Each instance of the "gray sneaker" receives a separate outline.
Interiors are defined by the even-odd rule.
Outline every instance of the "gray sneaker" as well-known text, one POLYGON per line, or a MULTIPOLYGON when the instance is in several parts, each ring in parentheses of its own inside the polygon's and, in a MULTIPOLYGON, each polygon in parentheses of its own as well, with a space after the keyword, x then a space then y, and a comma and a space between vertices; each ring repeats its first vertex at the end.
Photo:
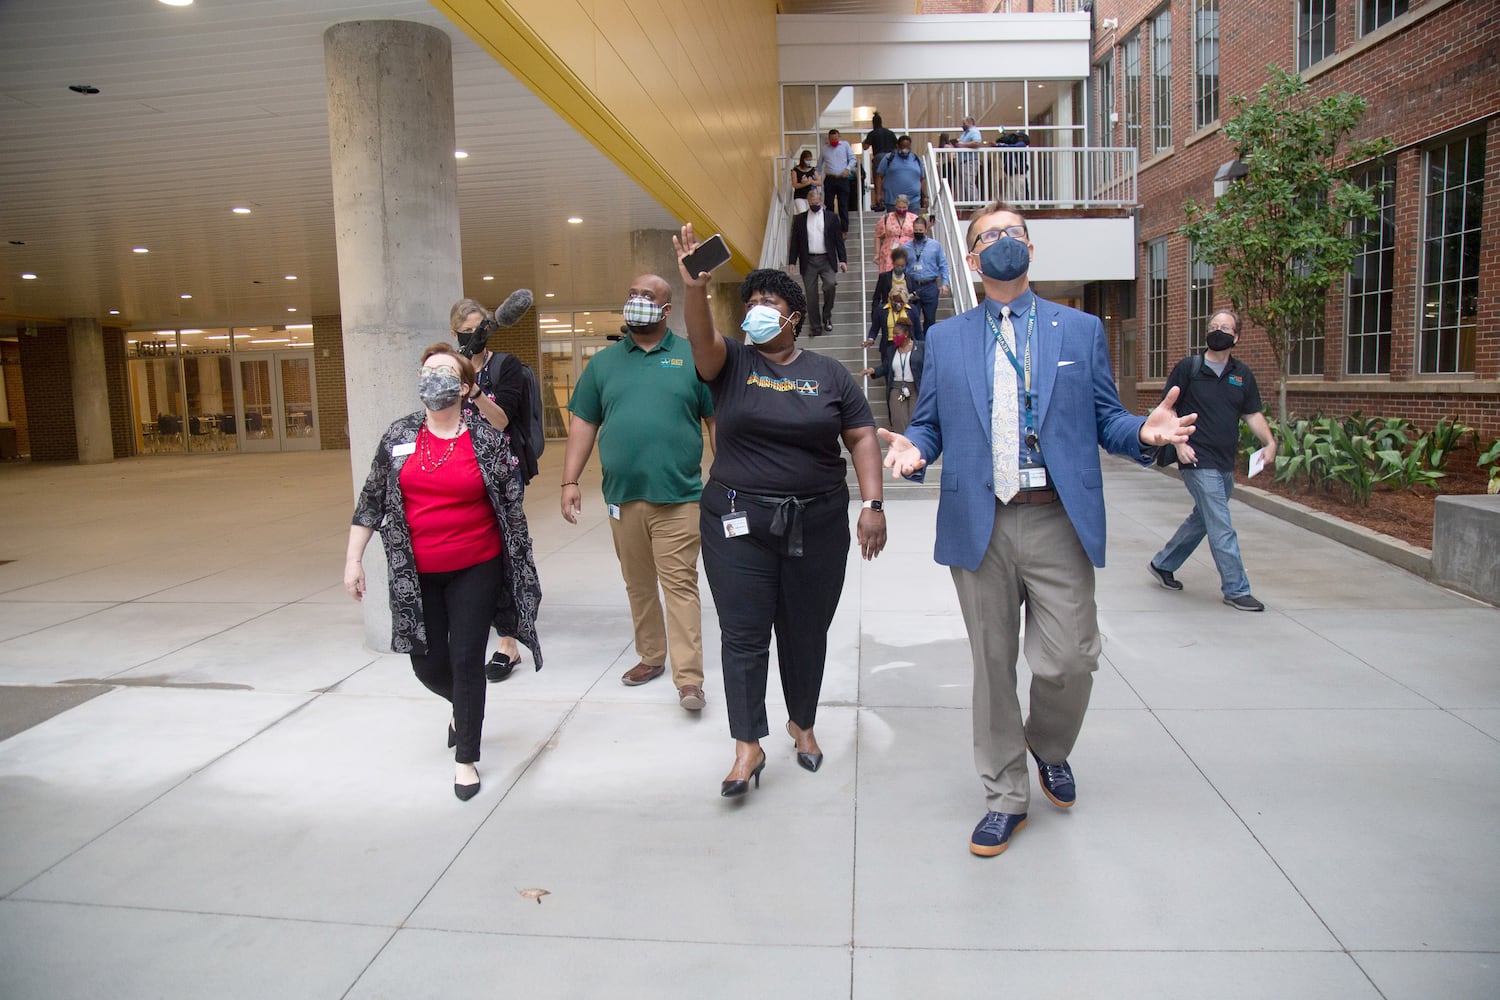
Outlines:
POLYGON ((1152 562, 1148 562, 1148 567, 1152 575, 1163 588, 1173 591, 1183 591, 1183 584, 1176 580, 1172 572, 1159 568, 1152 562))
POLYGON ((1249 612, 1263 612, 1265 608, 1264 604, 1256 599, 1249 593, 1232 597, 1224 598, 1223 603, 1238 610, 1249 612))

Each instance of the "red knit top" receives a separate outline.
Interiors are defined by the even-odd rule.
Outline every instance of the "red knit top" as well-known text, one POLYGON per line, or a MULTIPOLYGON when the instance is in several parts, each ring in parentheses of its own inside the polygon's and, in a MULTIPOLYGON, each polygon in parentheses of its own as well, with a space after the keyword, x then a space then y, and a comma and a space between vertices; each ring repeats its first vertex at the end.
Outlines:
POLYGON ((450 440, 434 436, 425 426, 419 431, 415 452, 409 456, 398 475, 418 573, 454 572, 488 560, 502 553, 502 541, 494 510, 490 505, 469 432, 450 440))

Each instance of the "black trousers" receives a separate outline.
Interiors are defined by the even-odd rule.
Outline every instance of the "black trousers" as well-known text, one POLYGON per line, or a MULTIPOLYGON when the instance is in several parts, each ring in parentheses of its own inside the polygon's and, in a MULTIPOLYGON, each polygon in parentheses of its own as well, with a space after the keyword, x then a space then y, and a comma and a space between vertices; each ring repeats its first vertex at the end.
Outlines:
POLYGON ((502 583, 502 556, 453 572, 419 573, 423 615, 428 647, 427 654, 410 654, 415 675, 428 689, 451 703, 456 734, 455 762, 472 764, 480 759, 480 744, 486 697, 485 654, 488 636, 502 583))
POLYGON ((836 208, 842 229, 846 235, 849 228, 849 215, 854 197, 855 179, 826 176, 824 180, 825 208, 836 208))
POLYGON ((769 532, 775 509, 738 499, 734 508, 747 514, 750 535, 725 538, 722 516, 731 509, 724 485, 712 481, 705 487, 700 505, 703 560, 719 617, 725 697, 732 737, 749 742, 769 735, 765 700, 771 634, 775 633, 782 687, 791 721, 804 730, 814 725, 826 658, 828 629, 840 600, 850 546, 847 488, 809 502, 801 511, 804 555, 787 556, 784 541, 769 532))

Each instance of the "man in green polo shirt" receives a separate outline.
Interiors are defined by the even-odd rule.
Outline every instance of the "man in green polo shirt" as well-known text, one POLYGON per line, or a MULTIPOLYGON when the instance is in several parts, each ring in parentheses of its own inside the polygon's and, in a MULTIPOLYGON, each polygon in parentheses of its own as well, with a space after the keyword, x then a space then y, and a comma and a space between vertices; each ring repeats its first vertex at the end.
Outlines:
POLYGON ((658 275, 642 275, 632 283, 623 312, 629 336, 592 356, 568 404, 572 414, 564 459, 561 510, 564 518, 575 525, 581 508, 580 476, 598 438, 609 523, 631 607, 639 663, 621 677, 626 686, 643 684, 662 675, 669 650, 680 705, 688 712, 704 708, 700 593, 698 571, 702 441, 701 420, 713 430, 712 403, 707 387, 698 379, 688 343, 667 330, 666 317, 671 309, 671 287, 658 275))

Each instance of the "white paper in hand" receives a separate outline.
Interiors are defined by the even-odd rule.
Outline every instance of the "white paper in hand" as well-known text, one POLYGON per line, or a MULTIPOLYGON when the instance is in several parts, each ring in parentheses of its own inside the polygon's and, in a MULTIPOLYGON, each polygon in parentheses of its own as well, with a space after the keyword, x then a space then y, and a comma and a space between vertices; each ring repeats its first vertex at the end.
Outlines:
POLYGON ((1251 453, 1248 459, 1248 477, 1253 478, 1265 468, 1265 449, 1261 448, 1251 453))

